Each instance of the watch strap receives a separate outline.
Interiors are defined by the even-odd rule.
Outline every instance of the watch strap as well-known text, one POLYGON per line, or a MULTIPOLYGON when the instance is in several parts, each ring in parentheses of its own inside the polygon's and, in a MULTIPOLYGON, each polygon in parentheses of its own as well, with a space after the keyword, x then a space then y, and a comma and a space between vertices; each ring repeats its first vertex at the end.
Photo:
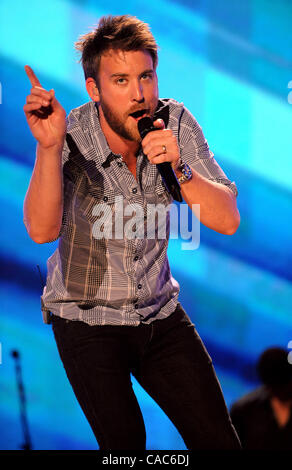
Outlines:
POLYGON ((180 185, 186 181, 190 180, 192 177, 192 171, 189 165, 188 164, 181 161, 180 165, 179 165, 178 169, 182 174, 181 176, 177 178, 177 179, 180 185))

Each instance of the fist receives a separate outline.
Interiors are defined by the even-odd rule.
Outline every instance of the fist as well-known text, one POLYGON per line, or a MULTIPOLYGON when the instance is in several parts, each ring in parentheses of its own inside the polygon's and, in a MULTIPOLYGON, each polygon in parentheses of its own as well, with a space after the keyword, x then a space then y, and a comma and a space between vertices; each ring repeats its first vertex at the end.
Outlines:
POLYGON ((165 125, 163 119, 157 119, 153 124, 158 130, 153 131, 148 133, 142 141, 142 145, 143 153, 148 157, 150 164, 156 164, 166 162, 170 162, 174 171, 178 168, 180 160, 180 153, 178 143, 173 131, 169 129, 165 129, 165 125))

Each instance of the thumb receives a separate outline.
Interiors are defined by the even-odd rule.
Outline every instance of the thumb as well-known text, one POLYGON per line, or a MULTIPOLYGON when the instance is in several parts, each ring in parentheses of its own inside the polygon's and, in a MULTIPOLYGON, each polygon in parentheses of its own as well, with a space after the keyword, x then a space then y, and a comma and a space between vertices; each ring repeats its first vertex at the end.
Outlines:
POLYGON ((54 89, 50 89, 52 90, 49 90, 49 92, 51 96, 51 102, 53 102, 57 99, 55 97, 55 93, 54 89))
POLYGON ((154 127, 161 129, 165 129, 165 124, 163 120, 164 119, 158 119, 153 122, 154 127))
POLYGON ((55 90, 54 89, 50 89, 52 90, 49 90, 49 92, 51 96, 51 103, 52 105, 55 109, 60 108, 60 105, 56 98, 55 94, 55 90))

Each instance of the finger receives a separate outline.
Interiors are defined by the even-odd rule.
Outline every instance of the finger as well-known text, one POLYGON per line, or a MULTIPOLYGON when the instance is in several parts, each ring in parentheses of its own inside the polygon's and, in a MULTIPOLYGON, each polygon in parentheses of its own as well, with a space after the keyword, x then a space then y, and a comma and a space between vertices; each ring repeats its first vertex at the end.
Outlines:
MULTIPOLYGON (((166 135, 162 134, 159 136, 154 136, 146 140, 147 135, 143 141, 142 140, 142 145, 143 151, 146 155, 156 148, 160 149, 159 153, 165 153, 164 147, 166 147, 167 152, 168 151, 173 151, 176 147, 176 141, 175 143, 171 136, 170 137, 166 135)), ((157 133, 158 135, 159 131, 157 131, 156 130, 153 134, 157 133)), ((163 133, 164 133, 168 132, 164 130, 163 133)))
POLYGON ((48 117, 52 112, 52 107, 50 106, 45 107, 40 103, 31 103, 24 105, 23 109, 26 115, 31 116, 33 115, 41 119, 47 119, 48 117))
POLYGON ((26 65, 24 68, 27 75, 29 79, 32 86, 38 86, 42 88, 41 84, 34 72, 30 66, 26 65))
POLYGON ((52 99, 52 95, 51 91, 48 91, 40 87, 37 87, 35 86, 31 88, 31 93, 29 94, 36 96, 42 97, 42 98, 50 100, 52 99))
POLYGON ((154 127, 162 129, 165 129, 165 124, 163 120, 164 119, 158 119, 153 122, 154 127))
POLYGON ((35 103, 39 103, 43 106, 49 106, 50 102, 51 101, 43 98, 44 97, 32 95, 28 95, 26 102, 28 104, 35 103))
POLYGON ((166 152, 163 145, 157 145, 153 146, 146 151, 145 148, 143 151, 145 155, 147 155, 148 158, 151 159, 154 157, 161 155, 166 154, 166 152))
POLYGON ((155 141, 162 141, 162 143, 166 145, 173 135, 172 131, 168 129, 158 129, 156 130, 148 133, 145 137, 142 142, 142 147, 149 145, 155 141))
POLYGON ((179 167, 180 158, 178 158, 173 155, 162 154, 162 155, 157 156, 152 158, 149 160, 151 164, 157 164, 166 162, 170 163, 174 171, 175 170, 179 167))
POLYGON ((161 154, 157 156, 155 156, 151 158, 148 157, 151 164, 156 164, 160 163, 167 162, 171 163, 170 158, 170 157, 165 154, 161 154))
POLYGON ((54 88, 53 90, 52 88, 49 92, 50 96, 50 101, 56 105, 58 105, 59 104, 56 99, 55 94, 54 88))
POLYGON ((31 112, 39 109, 43 106, 41 105, 43 104, 39 103, 34 102, 34 103, 25 104, 23 107, 24 112, 27 113, 31 113, 31 112))
POLYGON ((63 114, 64 110, 59 102, 56 98, 54 89, 52 89, 50 90, 51 96, 51 105, 54 110, 60 112, 62 111, 63 114))

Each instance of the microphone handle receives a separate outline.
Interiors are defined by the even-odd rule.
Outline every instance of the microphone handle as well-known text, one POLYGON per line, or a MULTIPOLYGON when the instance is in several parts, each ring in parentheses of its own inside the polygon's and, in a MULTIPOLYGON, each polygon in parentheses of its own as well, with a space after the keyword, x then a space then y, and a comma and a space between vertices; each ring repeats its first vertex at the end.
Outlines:
POLYGON ((172 196, 174 200, 179 201, 177 202, 182 202, 182 198, 180 190, 180 186, 178 182, 175 174, 171 166, 170 162, 163 162, 156 165, 159 172, 166 187, 172 196))

